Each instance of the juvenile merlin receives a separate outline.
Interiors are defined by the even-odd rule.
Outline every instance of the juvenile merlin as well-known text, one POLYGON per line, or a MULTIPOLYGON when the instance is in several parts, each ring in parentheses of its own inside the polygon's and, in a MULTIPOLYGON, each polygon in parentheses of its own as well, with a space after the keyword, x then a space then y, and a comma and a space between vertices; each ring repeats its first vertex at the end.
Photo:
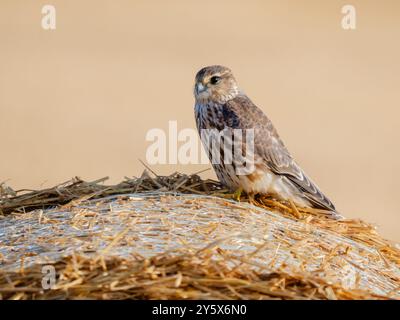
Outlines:
MULTIPOLYGON (((247 174, 237 174, 234 162, 230 163, 224 160, 226 149, 221 147, 217 150, 221 157, 219 163, 212 163, 217 176, 221 183, 232 190, 242 190, 251 195, 260 194, 270 194, 284 200, 291 201, 299 207, 312 207, 326 210, 336 217, 335 208, 331 201, 322 193, 316 185, 305 173, 295 161, 283 143, 269 118, 240 90, 230 69, 219 65, 205 67, 200 70, 195 77, 195 116, 197 128, 199 133, 205 130, 240 130, 253 129, 254 135, 254 170, 247 174)), ((211 161, 211 152, 208 152, 211 161)))

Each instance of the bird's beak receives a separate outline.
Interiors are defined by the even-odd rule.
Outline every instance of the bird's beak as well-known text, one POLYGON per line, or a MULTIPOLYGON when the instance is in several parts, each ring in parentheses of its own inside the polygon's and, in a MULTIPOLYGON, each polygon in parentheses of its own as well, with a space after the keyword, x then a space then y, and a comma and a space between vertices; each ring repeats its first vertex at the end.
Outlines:
POLYGON ((196 84, 196 93, 199 94, 203 92, 207 89, 203 84, 199 82, 199 83, 196 84))

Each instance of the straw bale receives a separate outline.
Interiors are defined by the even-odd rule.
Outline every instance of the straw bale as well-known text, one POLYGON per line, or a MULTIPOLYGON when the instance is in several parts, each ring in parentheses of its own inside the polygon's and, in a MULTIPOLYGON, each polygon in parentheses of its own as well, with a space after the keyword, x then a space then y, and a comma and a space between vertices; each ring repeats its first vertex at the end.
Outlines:
POLYGON ((0 298, 5 299, 400 299, 400 251, 396 245, 382 238, 371 225, 359 220, 332 220, 324 212, 295 207, 268 197, 252 199, 243 196, 240 202, 233 200, 217 181, 203 180, 197 175, 174 174, 167 177, 151 176, 145 172, 141 177, 126 180, 116 186, 106 186, 103 179, 90 183, 77 179, 46 190, 13 190, 3 185, 1 189, 0 208, 3 214, 0 223, 0 298), (43 288, 44 266, 52 266, 56 272, 56 282, 51 289, 43 288))

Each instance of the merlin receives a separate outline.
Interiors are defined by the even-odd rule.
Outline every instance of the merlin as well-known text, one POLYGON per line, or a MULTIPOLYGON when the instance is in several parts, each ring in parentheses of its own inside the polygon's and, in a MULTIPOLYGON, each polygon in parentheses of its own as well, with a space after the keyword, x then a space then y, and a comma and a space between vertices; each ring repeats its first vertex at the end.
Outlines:
MULTIPOLYGON (((300 207, 311 207, 326 210, 333 216, 337 216, 335 208, 331 201, 321 192, 317 186, 305 173, 293 158, 283 143, 271 121, 240 89, 230 69, 223 66, 216 65, 203 68, 196 74, 194 91, 195 101, 195 116, 197 128, 202 138, 203 143, 218 178, 221 183, 233 191, 241 190, 250 195, 273 195, 279 199, 291 202, 300 207), (217 144, 217 150, 212 150, 203 137, 203 132, 212 131, 226 132, 231 133, 231 146, 233 138, 233 131, 243 130, 243 132, 252 130, 253 145, 252 152, 253 169, 245 174, 237 172, 237 164, 232 158, 227 156, 227 150, 232 150, 217 144), (215 155, 219 156, 219 161, 214 161, 215 155)), ((247 147, 242 136, 239 147, 233 142, 233 147, 239 148, 242 153, 247 147)), ((222 140, 229 140, 224 134, 222 140)))

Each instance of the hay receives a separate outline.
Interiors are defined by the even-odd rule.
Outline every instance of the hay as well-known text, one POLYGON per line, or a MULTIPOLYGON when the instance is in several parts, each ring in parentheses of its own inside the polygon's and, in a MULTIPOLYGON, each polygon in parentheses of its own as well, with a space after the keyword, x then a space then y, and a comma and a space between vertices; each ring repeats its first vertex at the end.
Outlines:
POLYGON ((54 206, 65 204, 78 199, 80 201, 105 197, 111 195, 131 193, 156 190, 161 191, 174 191, 187 192, 197 194, 209 194, 218 190, 224 191, 219 182, 210 179, 206 180, 202 180, 197 174, 187 175, 176 173, 166 176, 157 176, 153 179, 146 170, 141 177, 132 179, 125 177, 125 180, 117 185, 107 186, 102 183, 108 180, 108 176, 91 182, 86 182, 77 177, 69 181, 60 184, 54 187, 38 191, 25 189, 15 191, 3 183, 0 183, 0 215, 5 215, 14 212, 24 212, 39 208, 48 208, 54 206))
POLYGON ((0 188, 0 207, 3 217, 0 221, 0 298, 5 299, 258 299, 400 299, 400 250, 392 243, 382 238, 370 224, 357 220, 332 220, 322 211, 294 207, 290 204, 266 197, 251 200, 244 196, 237 203, 217 181, 201 179, 198 175, 185 175, 177 173, 167 177, 151 176, 145 172, 140 178, 128 179, 114 186, 106 186, 103 179, 89 183, 76 178, 66 183, 42 191, 22 190, 14 191, 3 184, 0 188), (44 265, 54 266, 57 276, 56 286, 47 291, 42 286, 44 265))

